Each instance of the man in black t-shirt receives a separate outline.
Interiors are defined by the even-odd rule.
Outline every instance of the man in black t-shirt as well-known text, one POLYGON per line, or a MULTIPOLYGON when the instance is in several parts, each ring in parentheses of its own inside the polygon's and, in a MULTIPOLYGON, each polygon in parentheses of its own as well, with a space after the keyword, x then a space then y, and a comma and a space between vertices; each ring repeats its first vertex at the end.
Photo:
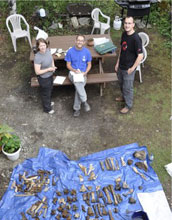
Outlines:
POLYGON ((124 28, 125 30, 122 35, 121 40, 121 46, 118 59, 116 64, 115 66, 115 70, 117 73, 118 78, 122 94, 122 97, 118 97, 117 96, 116 101, 123 101, 125 102, 125 106, 119 111, 123 114, 127 114, 132 107, 133 103, 133 86, 135 74, 136 69, 142 59, 143 59, 142 44, 141 40, 139 36, 135 31, 134 29, 135 23, 133 17, 126 17, 124 23, 124 28))

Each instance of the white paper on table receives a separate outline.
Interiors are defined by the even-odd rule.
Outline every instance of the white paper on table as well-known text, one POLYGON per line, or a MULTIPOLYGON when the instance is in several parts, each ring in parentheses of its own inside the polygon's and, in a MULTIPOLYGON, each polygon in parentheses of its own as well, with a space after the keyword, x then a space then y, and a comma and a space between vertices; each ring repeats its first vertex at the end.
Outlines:
POLYGON ((73 77, 74 82, 84 82, 84 75, 81 73, 76 73, 72 71, 70 71, 70 73, 73 77))
POLYGON ((55 80, 54 78, 54 83, 57 84, 63 84, 66 78, 67 77, 60 76, 56 76, 55 80))
POLYGON ((161 190, 159 191, 147 193, 138 193, 137 195, 141 205, 142 205, 143 210, 147 213, 149 220, 172 220, 172 213, 171 211, 164 192, 165 191, 161 190))
POLYGON ((55 48, 51 48, 50 50, 51 54, 52 54, 56 53, 57 49, 55 48))
POLYGON ((170 176, 172 177, 172 163, 168 163, 170 164, 165 165, 165 168, 170 176))
POLYGON ((109 42, 109 39, 105 37, 100 37, 102 38, 93 38, 94 40, 94 46, 108 42, 109 42))

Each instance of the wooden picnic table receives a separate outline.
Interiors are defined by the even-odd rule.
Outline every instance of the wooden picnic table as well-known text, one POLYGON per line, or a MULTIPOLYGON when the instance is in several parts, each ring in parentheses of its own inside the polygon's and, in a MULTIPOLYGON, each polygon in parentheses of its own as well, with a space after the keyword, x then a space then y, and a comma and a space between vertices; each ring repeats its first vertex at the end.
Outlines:
MULTIPOLYGON (((91 83, 101 83, 100 88, 100 94, 102 97, 103 92, 103 83, 104 85, 105 88, 105 82, 116 81, 117 79, 116 73, 104 73, 103 66, 104 58, 111 57, 115 57, 116 55, 116 53, 109 53, 102 55, 98 54, 94 48, 94 47, 89 46, 88 47, 86 43, 85 46, 86 47, 90 50, 92 58, 94 59, 98 59, 99 65, 99 75, 97 75, 98 77, 93 77, 93 80, 95 81, 91 81, 91 77, 92 79, 91 75, 89 81, 91 83), (106 78, 107 75, 107 78, 104 83, 101 81, 106 78), (100 79, 100 77, 101 76, 104 78, 100 79), (97 79, 97 81, 94 80, 97 79), (109 76, 109 81, 108 79, 109 76)), ((64 51, 68 50, 69 48, 74 46, 75 45, 76 35, 70 35, 68 36, 53 36, 48 38, 48 39, 50 43, 50 48, 55 48, 60 49, 60 48, 64 51)), ((105 34, 103 35, 85 35, 86 41, 91 38, 96 38, 105 37, 111 40, 111 38, 109 34, 105 34)), ((63 52, 60 57, 53 55, 54 60, 64 60, 65 56, 65 55, 63 52)), ((31 85, 35 86, 37 85, 36 78, 35 78, 31 80, 31 85)), ((30 56, 30 61, 33 62, 34 60, 34 55, 33 51, 31 51, 30 56)), ((36 45, 36 41, 34 38, 32 41, 32 45, 36 45)), ((65 85, 66 85, 70 83, 67 79, 65 85)), ((88 75, 89 77, 89 72, 88 75)))

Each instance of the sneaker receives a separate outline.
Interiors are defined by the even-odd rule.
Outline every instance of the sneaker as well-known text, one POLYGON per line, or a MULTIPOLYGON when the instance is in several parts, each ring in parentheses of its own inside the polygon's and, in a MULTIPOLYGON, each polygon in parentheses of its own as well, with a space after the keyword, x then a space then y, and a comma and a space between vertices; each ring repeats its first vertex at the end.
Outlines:
POLYGON ((54 102, 51 102, 51 107, 54 106, 54 102))
POLYGON ((129 113, 130 109, 126 107, 125 107, 121 109, 120 112, 121 114, 125 114, 129 113))
POLYGON ((79 117, 80 113, 80 110, 75 110, 73 116, 75 117, 79 117))
POLYGON ((51 110, 47 113, 50 114, 54 114, 55 111, 53 110, 51 110))
POLYGON ((125 101, 123 97, 116 97, 115 100, 117 102, 124 102, 125 101))
POLYGON ((89 112, 91 110, 90 105, 86 102, 82 103, 84 104, 84 108, 85 112, 89 112))

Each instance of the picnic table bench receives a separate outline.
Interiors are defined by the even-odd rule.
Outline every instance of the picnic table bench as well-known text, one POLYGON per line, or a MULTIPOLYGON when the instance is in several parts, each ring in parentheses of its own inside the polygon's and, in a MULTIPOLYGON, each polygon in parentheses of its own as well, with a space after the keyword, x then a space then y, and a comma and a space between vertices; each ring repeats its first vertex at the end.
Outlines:
MULTIPOLYGON (((117 53, 108 53, 104 55, 99 54, 95 51, 94 47, 90 47, 86 45, 85 45, 90 51, 93 59, 98 59, 99 63, 99 73, 91 74, 93 73, 88 73, 87 78, 87 84, 100 84, 100 96, 104 95, 103 94, 103 83, 105 88, 105 83, 110 82, 117 81, 117 76, 115 72, 111 73, 104 73, 103 66, 103 62, 104 58, 111 57, 115 57, 117 53)), ((69 49, 69 47, 72 47, 75 43, 76 35, 71 35, 73 36, 60 36, 50 37, 48 38, 50 43, 50 48, 55 48, 59 49, 60 48, 65 51, 69 49)), ((86 40, 90 38, 96 38, 105 37, 111 40, 110 36, 109 34, 106 34, 102 35, 85 35, 86 39, 86 40)), ((31 78, 31 87, 38 87, 39 85, 38 81, 36 76, 35 76, 31 78)), ((54 86, 59 86, 70 85, 72 84, 68 78, 67 76, 63 84, 55 84, 54 82, 54 86)), ((62 52, 60 57, 53 55, 54 60, 64 60, 65 56, 62 52)), ((30 57, 30 61, 33 62, 34 60, 34 54, 35 53, 31 52, 30 57)), ((35 39, 32 40, 32 45, 35 45, 35 39)), ((59 73, 58 76, 60 75, 59 73)))

